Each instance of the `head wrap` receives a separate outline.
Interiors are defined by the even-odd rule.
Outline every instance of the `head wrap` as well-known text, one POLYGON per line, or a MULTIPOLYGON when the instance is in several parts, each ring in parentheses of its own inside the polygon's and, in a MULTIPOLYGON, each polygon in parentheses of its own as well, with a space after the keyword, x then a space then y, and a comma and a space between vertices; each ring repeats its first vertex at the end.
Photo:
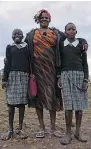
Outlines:
POLYGON ((46 10, 43 9, 39 11, 38 12, 34 17, 36 23, 37 21, 37 25, 40 21, 40 16, 43 14, 41 13, 46 13, 49 18, 50 22, 51 21, 51 17, 50 13, 46 10))

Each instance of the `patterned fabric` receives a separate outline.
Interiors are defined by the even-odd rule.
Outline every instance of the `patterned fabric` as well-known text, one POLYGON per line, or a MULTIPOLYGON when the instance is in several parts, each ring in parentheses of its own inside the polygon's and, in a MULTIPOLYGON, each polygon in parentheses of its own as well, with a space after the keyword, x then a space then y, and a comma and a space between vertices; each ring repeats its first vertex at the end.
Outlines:
POLYGON ((9 75, 7 88, 6 89, 5 93, 6 103, 12 105, 26 104, 28 103, 27 98, 28 84, 29 74, 24 72, 16 71, 11 71, 9 75))
POLYGON ((56 78, 55 61, 55 48, 54 48, 56 41, 56 36, 52 30, 49 31, 46 36, 42 35, 39 30, 36 30, 35 33, 33 41, 34 45, 34 58, 33 67, 33 71, 36 77, 38 90, 37 96, 36 100, 34 100, 32 101, 35 107, 43 108, 44 107, 49 110, 60 110, 61 104, 62 106, 60 98, 61 94, 61 92, 59 89, 60 94, 60 97, 59 95, 57 99, 56 96, 56 80, 57 82, 56 78))
POLYGON ((63 71, 61 75, 62 89, 62 93, 63 99, 64 109, 67 110, 82 110, 88 107, 88 102, 87 91, 83 92, 85 91, 82 91, 82 84, 84 79, 84 75, 83 71, 63 71))

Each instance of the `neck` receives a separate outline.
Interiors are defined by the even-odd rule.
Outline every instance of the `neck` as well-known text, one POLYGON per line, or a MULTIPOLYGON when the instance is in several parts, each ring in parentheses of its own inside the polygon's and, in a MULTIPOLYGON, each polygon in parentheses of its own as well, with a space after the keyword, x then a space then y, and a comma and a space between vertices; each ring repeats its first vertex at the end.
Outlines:
POLYGON ((44 28, 40 26, 40 29, 43 30, 47 30, 49 28, 47 27, 44 28))
POLYGON ((23 43, 21 42, 15 42, 15 44, 18 44, 16 45, 23 43))
POLYGON ((74 42, 75 40, 75 38, 67 38, 69 42, 74 42))

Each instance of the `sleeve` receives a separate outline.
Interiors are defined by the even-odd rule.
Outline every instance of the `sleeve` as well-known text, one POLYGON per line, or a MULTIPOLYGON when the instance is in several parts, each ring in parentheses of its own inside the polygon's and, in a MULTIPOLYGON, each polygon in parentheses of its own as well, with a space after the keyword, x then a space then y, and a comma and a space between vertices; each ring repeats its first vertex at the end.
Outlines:
POLYGON ((29 68, 29 72, 31 72, 31 62, 30 51, 28 47, 28 45, 26 46, 27 50, 28 60, 29 68))
POLYGON ((57 76, 58 78, 61 74, 62 61, 62 56, 61 52, 62 54, 62 49, 64 45, 62 40, 60 38, 59 47, 60 59, 60 65, 61 63, 60 67, 57 67, 56 70, 57 72, 57 76))
POLYGON ((58 29, 54 27, 50 28, 54 30, 54 31, 58 31, 57 32, 60 36, 60 40, 63 41, 67 38, 67 35, 58 29))
POLYGON ((84 74, 84 81, 87 81, 88 83, 89 73, 88 67, 87 56, 87 52, 85 50, 82 54, 82 62, 84 74))
POLYGON ((26 42, 28 46, 28 35, 27 33, 24 41, 25 42, 26 42))
POLYGON ((87 39, 82 38, 78 38, 81 45, 81 50, 83 51, 87 51, 88 49, 88 44, 86 40, 87 39))
POLYGON ((25 40, 26 44, 27 43, 30 54, 30 59, 32 64, 34 51, 33 39, 35 31, 35 29, 32 29, 31 31, 27 33, 25 40))
POLYGON ((66 34, 64 33, 59 30, 58 31, 60 35, 60 38, 62 42, 67 38, 66 34))
POLYGON ((27 33, 25 38, 24 42, 27 43, 28 50, 30 58, 31 60, 31 43, 30 45, 31 40, 30 42, 31 38, 29 41, 29 33, 27 33))
POLYGON ((2 82, 4 82, 8 81, 9 71, 10 73, 11 60, 10 47, 10 46, 9 44, 6 48, 6 61, 4 65, 3 75, 2 78, 2 82))
POLYGON ((31 45, 30 44, 31 40, 29 43, 29 33, 27 33, 24 41, 25 42, 27 43, 27 46, 29 58, 29 63, 31 60, 31 45))
POLYGON ((82 56, 81 54, 82 58, 82 62, 84 74, 84 81, 88 82, 89 74, 88 66, 87 57, 88 44, 86 40, 87 39, 81 38, 79 38, 79 39, 81 46, 81 50, 82 56))
POLYGON ((27 46, 30 47, 30 44, 31 40, 30 42, 32 35, 33 33, 34 35, 34 29, 31 30, 31 31, 27 33, 24 41, 25 42, 29 45, 27 46))

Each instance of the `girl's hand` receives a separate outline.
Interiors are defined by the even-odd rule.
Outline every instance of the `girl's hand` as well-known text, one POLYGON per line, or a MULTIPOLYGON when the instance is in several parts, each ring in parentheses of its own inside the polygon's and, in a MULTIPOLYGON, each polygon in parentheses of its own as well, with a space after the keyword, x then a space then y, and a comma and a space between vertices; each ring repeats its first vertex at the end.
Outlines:
POLYGON ((84 91, 86 91, 88 87, 88 83, 84 81, 83 80, 82 89, 84 91))
POLYGON ((58 77, 58 83, 57 81, 58 88, 62 89, 61 76, 59 79, 58 77))
POLYGON ((2 82, 2 87, 3 89, 7 87, 7 82, 2 82))

